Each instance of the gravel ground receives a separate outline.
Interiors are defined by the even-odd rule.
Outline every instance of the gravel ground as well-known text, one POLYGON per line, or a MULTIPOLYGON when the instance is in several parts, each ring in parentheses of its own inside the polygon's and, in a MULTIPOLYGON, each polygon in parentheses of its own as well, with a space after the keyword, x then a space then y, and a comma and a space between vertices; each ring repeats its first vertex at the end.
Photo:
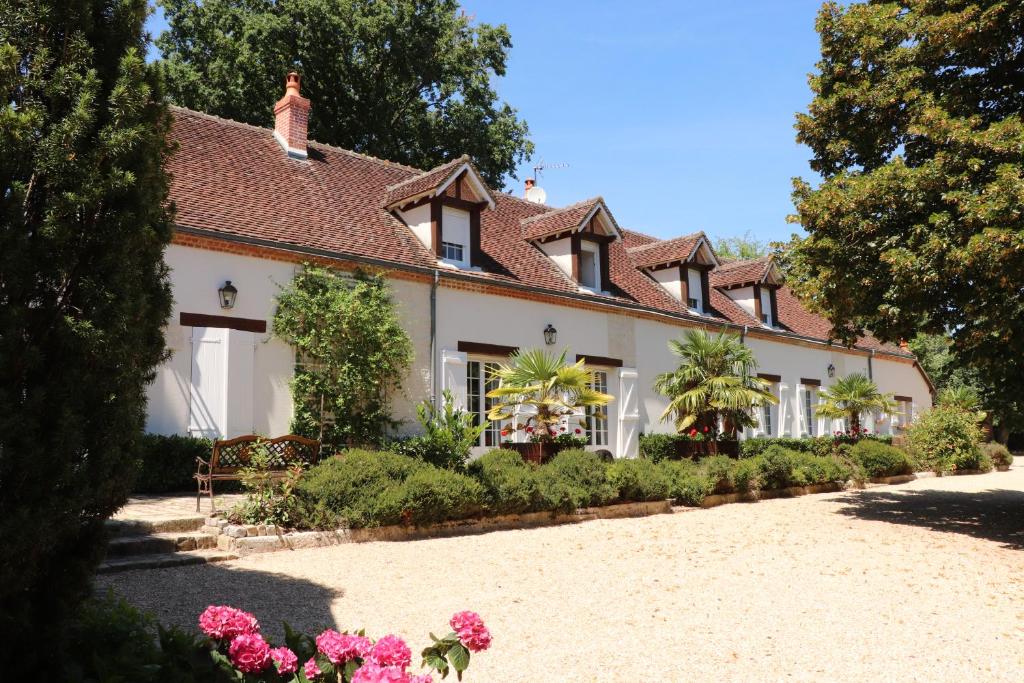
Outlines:
POLYGON ((496 683, 511 681, 1024 681, 1024 458, 1008 473, 920 480, 900 486, 688 511, 678 514, 414 542, 357 544, 263 555, 222 564, 106 575, 97 580, 168 622, 191 626, 207 603, 229 603, 255 612, 271 635, 280 634, 280 619, 310 631, 327 624, 403 635, 416 650, 427 644, 429 631, 444 632, 448 615, 463 608, 479 611, 495 635, 491 651, 475 656, 466 680, 496 683))

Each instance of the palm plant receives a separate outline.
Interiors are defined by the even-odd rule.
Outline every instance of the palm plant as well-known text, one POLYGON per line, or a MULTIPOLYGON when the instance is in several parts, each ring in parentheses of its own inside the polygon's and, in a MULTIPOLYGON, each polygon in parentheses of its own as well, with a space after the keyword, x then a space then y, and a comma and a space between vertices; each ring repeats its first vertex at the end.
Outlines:
POLYGON ((757 364, 752 351, 740 341, 738 336, 723 332, 715 334, 700 329, 686 332, 682 340, 670 340, 668 344, 670 351, 682 360, 677 370, 656 376, 654 389, 669 398, 670 402, 661 416, 662 421, 673 418, 679 432, 695 425, 717 431, 720 418, 724 420, 726 433, 733 437, 738 428, 753 425, 750 409, 769 403, 778 403, 778 399, 768 391, 770 384, 755 375, 757 364))
POLYGON ((500 364, 492 376, 500 381, 499 387, 487 393, 487 398, 498 399, 491 405, 487 418, 492 421, 508 420, 519 414, 530 415, 516 427, 536 434, 540 440, 548 440, 563 418, 578 414, 581 409, 592 408, 591 418, 605 420, 605 415, 597 409, 608 404, 614 397, 593 389, 593 372, 586 368, 582 361, 567 365, 565 350, 558 356, 538 349, 518 351, 511 356, 508 363, 500 364))
POLYGON ((861 434, 861 414, 867 411, 894 412, 896 406, 890 394, 883 394, 879 392, 876 384, 865 375, 858 373, 853 373, 840 379, 831 386, 821 391, 821 402, 816 408, 817 415, 832 419, 848 419, 851 432, 861 434))

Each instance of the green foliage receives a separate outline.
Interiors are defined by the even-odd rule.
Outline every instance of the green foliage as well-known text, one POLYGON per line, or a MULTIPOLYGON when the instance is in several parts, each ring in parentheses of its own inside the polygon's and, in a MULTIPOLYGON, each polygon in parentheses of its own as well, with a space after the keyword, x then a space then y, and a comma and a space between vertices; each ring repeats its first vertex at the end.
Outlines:
POLYGON ((272 106, 282 95, 285 72, 298 67, 303 72, 302 93, 312 101, 309 139, 428 169, 465 153, 472 156, 488 182, 497 187, 533 149, 526 124, 509 105, 499 100, 491 79, 505 75, 511 39, 506 25, 475 24, 455 0, 389 0, 377 3, 360 0, 215 1, 159 0, 170 28, 157 39, 170 95, 177 104, 260 126, 272 125, 272 106))
POLYGON ((381 508, 386 511, 384 519, 397 518, 403 522, 421 525, 476 516, 482 512, 484 488, 476 480, 465 475, 448 470, 427 466, 414 472, 399 486, 388 491, 383 498, 381 508))
POLYGON ((820 456, 826 456, 837 455, 841 447, 845 445, 851 445, 860 441, 868 440, 886 444, 892 444, 892 435, 866 435, 859 438, 855 438, 848 435, 836 435, 834 436, 806 437, 799 438, 785 437, 771 438, 763 437, 746 439, 739 442, 740 454, 741 458, 753 457, 762 453, 771 446, 780 446, 788 450, 809 453, 820 456))
POLYGON ((808 234, 788 251, 788 282, 807 304, 833 322, 833 335, 848 343, 867 330, 884 340, 912 339, 918 331, 952 337, 952 351, 960 365, 977 373, 987 398, 1006 400, 1019 420, 1024 382, 1024 301, 1016 287, 1024 273, 1024 212, 1020 211, 1024 173, 1024 121, 1019 68, 1024 30, 1024 4, 989 0, 954 3, 911 0, 900 3, 825 3, 817 19, 823 54, 810 83, 815 96, 807 113, 797 116, 798 140, 812 148, 811 168, 825 179, 820 183, 795 182, 796 219, 808 234))
POLYGON ((611 487, 618 492, 618 499, 622 501, 648 501, 665 500, 668 496, 670 485, 669 480, 653 461, 642 458, 632 459, 617 459, 607 467, 607 479, 611 487))
POLYGON ((937 406, 919 416, 909 427, 907 434, 912 452, 921 465, 937 472, 945 472, 963 469, 977 469, 981 456, 980 443, 982 435, 975 414, 948 406, 937 406))
POLYGON ((656 434, 641 434, 639 438, 639 449, 642 456, 651 460, 656 463, 666 460, 674 459, 676 452, 675 443, 677 435, 654 433, 656 434))
POLYGON ((820 395, 820 402, 815 409, 817 415, 827 418, 848 419, 850 432, 859 435, 861 431, 861 413, 875 411, 890 413, 896 409, 891 394, 881 394, 873 381, 863 374, 853 373, 837 380, 833 385, 821 390, 820 395))
POLYGON ((525 410, 530 417, 517 423, 519 429, 532 431, 532 440, 555 441, 562 419, 577 415, 581 409, 592 409, 589 419, 606 420, 606 415, 598 410, 609 403, 613 397, 593 389, 593 372, 586 368, 583 359, 571 365, 566 362, 567 350, 557 356, 540 349, 525 349, 512 354, 508 363, 500 364, 493 377, 500 382, 500 386, 488 392, 486 397, 494 399, 487 418, 493 421, 508 421, 525 410))
POLYGON ((528 512, 537 508, 539 504, 537 486, 533 471, 518 452, 506 450, 492 450, 469 464, 469 472, 483 487, 483 499, 486 509, 493 514, 507 514, 528 512))
POLYGON ((1007 448, 1001 444, 995 443, 987 443, 982 446, 982 453, 992 462, 994 466, 1005 468, 1013 465, 1013 457, 1007 448))
POLYGON ((797 453, 777 445, 773 445, 766 449, 761 455, 757 456, 760 482, 763 489, 779 489, 806 483, 798 480, 794 475, 797 453))
POLYGON ((424 435, 392 443, 389 448, 396 452, 413 457, 442 468, 460 470, 464 468, 472 449, 478 442, 479 436, 486 430, 490 423, 485 421, 479 425, 474 425, 474 416, 463 410, 457 408, 450 391, 445 390, 442 396, 443 408, 439 411, 430 400, 423 400, 417 407, 418 420, 425 431, 424 435))
POLYGON ((732 471, 730 475, 734 489, 739 492, 752 492, 761 489, 761 462, 759 458, 747 458, 735 462, 732 466, 732 471))
POLYGON ((301 362, 297 365, 292 384, 295 412, 293 432, 321 440, 324 445, 338 449, 349 446, 381 443, 387 429, 395 425, 390 413, 391 399, 412 361, 412 344, 398 318, 385 275, 356 271, 351 278, 323 268, 307 264, 291 283, 278 294, 273 326, 274 333, 297 349, 301 362))
POLYGON ((603 505, 615 499, 618 493, 608 482, 605 465, 595 453, 581 450, 567 450, 559 453, 549 462, 539 468, 536 474, 537 487, 544 509, 563 512, 570 512, 579 508, 603 505))
POLYGON ((767 389, 769 384, 756 376, 756 361, 751 349, 742 343, 737 335, 727 333, 711 334, 702 329, 687 331, 682 340, 670 340, 668 345, 671 352, 682 360, 679 368, 674 371, 657 375, 653 388, 671 400, 661 416, 662 421, 672 418, 677 429, 681 431, 694 425, 717 431, 720 417, 727 423, 726 433, 732 435, 738 429, 752 424, 750 409, 765 403, 778 403, 777 399, 767 389))
POLYGON ((303 473, 303 467, 295 464, 283 473, 273 470, 273 457, 265 442, 257 442, 251 449, 249 464, 240 471, 241 483, 246 492, 246 499, 230 511, 229 518, 234 523, 265 525, 269 524, 284 527, 292 526, 296 519, 296 502, 295 489, 303 473))
POLYGON ((200 457, 208 461, 212 450, 212 442, 208 439, 175 435, 167 436, 152 434, 143 434, 136 442, 135 478, 132 492, 149 494, 195 490, 196 484, 193 477, 197 467, 196 458, 200 457))
POLYGON ((715 253, 722 259, 747 260, 759 258, 769 254, 769 245, 763 241, 757 239, 752 232, 748 230, 741 235, 728 237, 718 236, 713 240, 715 253))
POLYGON ((735 483, 733 479, 733 473, 735 461, 723 455, 716 455, 703 458, 698 462, 703 473, 713 484, 713 493, 727 493, 735 490, 735 483))
POLYGON ((142 29, 147 10, 146 0, 99 1, 95 0, 4 0, 0 12, 0 91, 4 96, 0 121, 0 407, 0 534, 8 560, 0 564, 0 638, 8 652, 19 653, 5 664, 4 676, 11 679, 57 680, 59 636, 67 617, 87 592, 92 571, 103 555, 103 521, 126 501, 134 474, 137 445, 145 420, 146 386, 166 351, 162 331, 170 312, 171 298, 162 254, 172 229, 164 164, 170 150, 166 137, 170 121, 156 74, 144 61, 148 43, 142 29))
POLYGON ((669 485, 668 492, 670 497, 675 499, 676 504, 696 506, 700 504, 703 499, 712 493, 715 487, 715 482, 710 479, 703 470, 691 461, 667 460, 659 463, 658 467, 662 472, 669 485))
POLYGON ((850 454, 852 459, 861 467, 864 475, 868 477, 887 477, 913 473, 913 464, 908 454, 904 450, 876 441, 865 439, 852 446, 850 454))

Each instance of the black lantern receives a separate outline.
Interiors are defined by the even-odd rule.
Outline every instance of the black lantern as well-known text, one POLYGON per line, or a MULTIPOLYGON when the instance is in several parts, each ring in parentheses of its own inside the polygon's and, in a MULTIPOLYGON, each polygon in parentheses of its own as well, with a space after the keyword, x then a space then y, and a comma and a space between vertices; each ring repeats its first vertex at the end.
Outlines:
POLYGON ((231 281, 227 281, 222 287, 218 289, 220 304, 223 309, 229 309, 233 308, 238 292, 237 288, 232 285, 231 281))
POLYGON ((834 365, 830 363, 827 368, 827 373, 829 378, 834 378, 835 376, 835 367, 834 365))
POLYGON ((557 340, 557 330, 550 324, 548 324, 543 331, 543 334, 546 345, 554 345, 557 340))

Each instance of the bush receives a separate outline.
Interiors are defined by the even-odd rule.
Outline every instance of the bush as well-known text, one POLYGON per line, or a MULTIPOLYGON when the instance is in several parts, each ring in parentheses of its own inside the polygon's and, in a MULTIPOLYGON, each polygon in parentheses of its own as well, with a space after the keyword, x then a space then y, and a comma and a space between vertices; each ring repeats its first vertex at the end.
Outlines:
POLYGON ((489 423, 474 425, 474 416, 463 410, 457 408, 451 391, 445 390, 442 397, 442 409, 437 409, 430 400, 423 400, 417 407, 417 418, 424 430, 424 435, 392 443, 389 450, 418 459, 441 468, 462 470, 468 460, 471 450, 489 423))
POLYGON ((786 437, 778 438, 753 438, 740 441, 740 457, 744 458, 759 455, 772 446, 780 446, 791 451, 812 453, 819 456, 829 456, 836 455, 837 449, 843 445, 852 444, 868 440, 891 445, 892 436, 886 435, 868 435, 857 439, 847 436, 828 435, 824 436, 795 438, 786 437))
POLYGON ((973 471, 988 472, 993 469, 993 462, 990 456, 979 446, 975 451, 965 451, 960 453, 955 460, 955 471, 973 471))
POLYGON ((735 462, 732 473, 732 479, 735 490, 739 492, 752 492, 761 489, 761 475, 760 471, 761 463, 760 458, 746 458, 735 462))
POLYGON ((675 447, 676 435, 668 434, 641 434, 639 438, 639 446, 640 454, 655 463, 675 458, 675 447))
POLYGON ((668 484, 668 495, 675 500, 676 504, 697 506, 713 491, 715 484, 700 467, 691 461, 685 460, 666 460, 658 464, 658 468, 662 473, 668 484))
POLYGON ((791 452, 792 473, 790 477, 791 485, 808 485, 847 482, 853 475, 853 468, 835 456, 819 456, 811 453, 791 452))
POLYGON ((735 483, 733 479, 733 472, 735 465, 735 461, 723 455, 715 455, 702 458, 699 462, 699 466, 707 478, 712 482, 714 493, 727 493, 735 490, 735 483))
POLYGON ((495 514, 510 514, 527 512, 536 509, 539 504, 539 496, 533 470, 524 461, 518 452, 506 450, 492 450, 469 464, 469 473, 483 486, 483 502, 487 510, 495 514))
POLYGON ((536 475, 538 490, 543 508, 549 510, 567 512, 584 507, 603 505, 615 499, 617 493, 607 481, 606 466, 595 453, 573 449, 560 452, 549 462, 538 469, 536 475))
MULTIPOLYGON (((396 488, 415 472, 429 466, 413 458, 395 453, 359 450, 355 449, 327 460, 305 473, 296 487, 296 495, 302 508, 299 514, 306 525, 318 528, 333 528, 343 521, 352 527, 376 526, 398 522, 397 513, 384 505, 384 496, 392 489, 396 488)), ((388 502, 394 504, 394 496, 388 502)))
POLYGON ((448 470, 432 467, 425 467, 412 473, 399 487, 388 490, 382 497, 382 501, 378 509, 381 513, 380 524, 400 522, 421 525, 476 516, 481 512, 483 497, 483 487, 475 480, 465 475, 448 470))
POLYGON ((913 465, 909 456, 906 452, 900 449, 880 442, 869 440, 864 440, 852 446, 850 456, 862 469, 864 476, 869 477, 886 477, 913 473, 913 465))
POLYGON ((908 429, 907 435, 913 453, 924 466, 937 472, 944 472, 963 469, 977 469, 981 459, 980 443, 982 434, 977 422, 975 413, 966 411, 950 406, 937 406, 922 414, 908 429))
POLYGON ((982 447, 983 453, 988 456, 995 467, 1010 467, 1013 463, 1013 457, 1007 448, 1000 443, 985 443, 982 447))
POLYGON ((626 501, 648 501, 663 500, 668 497, 669 483, 663 473, 651 460, 641 458, 637 459, 618 459, 608 466, 607 475, 609 484, 617 491, 619 500, 626 501))
POLYGON ((772 444, 758 457, 759 465, 759 479, 763 489, 780 489, 795 485, 802 485, 798 478, 794 478, 795 460, 796 452, 776 444, 772 444))
POLYGON ((138 438, 135 461, 135 477, 132 493, 161 493, 194 490, 196 485, 193 475, 197 472, 196 456, 208 461, 212 451, 212 442, 208 439, 197 438, 188 436, 146 434, 138 438))

